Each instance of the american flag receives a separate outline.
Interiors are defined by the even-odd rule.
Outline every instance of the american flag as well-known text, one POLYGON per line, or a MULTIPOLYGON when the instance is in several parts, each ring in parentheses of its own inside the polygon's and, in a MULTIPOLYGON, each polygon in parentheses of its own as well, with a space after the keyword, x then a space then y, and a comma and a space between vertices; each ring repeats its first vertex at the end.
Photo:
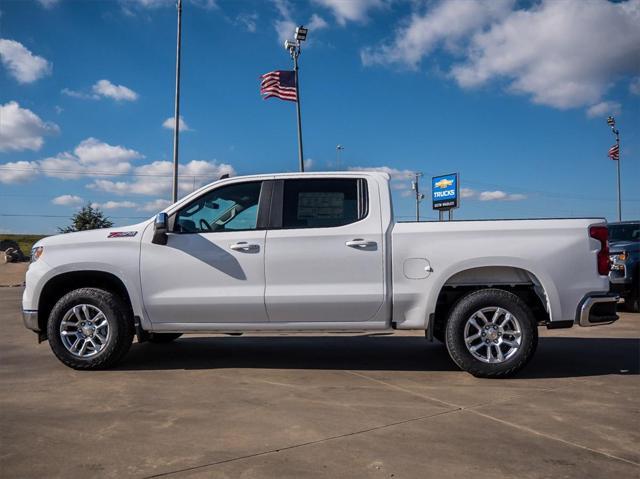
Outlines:
POLYGON ((260 94, 262 95, 265 100, 272 97, 276 97, 283 100, 292 101, 297 102, 295 71, 287 71, 277 70, 265 74, 261 76, 260 94))
POLYGON ((617 143, 611 147, 608 152, 608 157, 612 160, 619 160, 619 146, 617 143))

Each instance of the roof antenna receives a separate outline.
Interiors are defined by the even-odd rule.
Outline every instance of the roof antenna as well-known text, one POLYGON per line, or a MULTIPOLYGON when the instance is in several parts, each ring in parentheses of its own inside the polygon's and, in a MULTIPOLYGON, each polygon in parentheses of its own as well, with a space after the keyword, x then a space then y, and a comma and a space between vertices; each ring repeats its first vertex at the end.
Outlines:
POLYGON ((226 174, 221 175, 218 180, 226 179, 229 178, 229 174, 228 173, 224 173, 226 174))

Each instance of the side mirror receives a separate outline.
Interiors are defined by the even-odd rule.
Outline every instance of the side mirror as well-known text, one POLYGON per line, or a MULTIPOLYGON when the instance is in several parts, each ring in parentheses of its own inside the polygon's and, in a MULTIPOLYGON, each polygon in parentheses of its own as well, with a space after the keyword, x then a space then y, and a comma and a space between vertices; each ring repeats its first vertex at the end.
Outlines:
POLYGON ((154 233, 152 243, 162 245, 166 245, 168 238, 167 232, 168 228, 168 217, 167 213, 162 212, 157 215, 154 221, 154 233))

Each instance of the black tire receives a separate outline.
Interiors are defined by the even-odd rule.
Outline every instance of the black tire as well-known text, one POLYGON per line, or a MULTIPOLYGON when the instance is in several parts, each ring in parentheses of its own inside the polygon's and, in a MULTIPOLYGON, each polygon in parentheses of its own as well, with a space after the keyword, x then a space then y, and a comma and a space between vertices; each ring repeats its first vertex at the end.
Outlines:
POLYGON ((516 295, 507 291, 496 289, 483 289, 468 294, 460 299, 450 312, 446 329, 446 344, 450 355, 454 362, 462 369, 477 377, 486 378, 501 378, 511 376, 523 368, 532 357, 536 349, 538 341, 537 323, 529 307, 516 295), (490 363, 481 361, 472 355, 465 343, 464 330, 468 319, 476 312, 482 308, 498 307, 506 310, 516 317, 520 324, 521 334, 521 342, 519 347, 513 355, 502 362, 490 363))
POLYGON ((149 333, 148 340, 151 343, 158 344, 162 344, 171 342, 177 339, 182 336, 182 333, 149 333))
POLYGON ((113 366, 119 362, 128 351, 132 343, 135 332, 134 324, 130 309, 118 295, 105 290, 94 288, 81 288, 68 293, 57 302, 52 310, 48 319, 47 330, 50 347, 58 359, 66 365, 75 369, 86 370, 105 369, 113 366), (109 338, 101 351, 91 357, 80 357, 73 354, 63 344, 60 334, 60 326, 65 314, 73 307, 81 304, 85 304, 94 306, 103 312, 110 330, 109 338))

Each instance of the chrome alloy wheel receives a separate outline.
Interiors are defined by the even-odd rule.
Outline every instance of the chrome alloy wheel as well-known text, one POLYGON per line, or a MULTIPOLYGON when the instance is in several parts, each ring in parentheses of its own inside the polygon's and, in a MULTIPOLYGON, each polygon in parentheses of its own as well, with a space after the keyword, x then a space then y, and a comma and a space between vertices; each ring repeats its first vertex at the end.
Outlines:
POLYGON ((110 338, 110 330, 109 323, 104 313, 98 307, 88 304, 80 304, 73 307, 66 312, 60 324, 59 332, 62 342, 65 347, 72 355, 82 358, 88 358, 94 356, 104 349, 108 343, 110 338))
POLYGON ((522 336, 521 326, 517 318, 504 308, 496 307, 485 307, 472 314, 466 322, 464 330, 464 340, 467 348, 474 358, 486 363, 501 363, 511 358, 521 346, 522 336))

